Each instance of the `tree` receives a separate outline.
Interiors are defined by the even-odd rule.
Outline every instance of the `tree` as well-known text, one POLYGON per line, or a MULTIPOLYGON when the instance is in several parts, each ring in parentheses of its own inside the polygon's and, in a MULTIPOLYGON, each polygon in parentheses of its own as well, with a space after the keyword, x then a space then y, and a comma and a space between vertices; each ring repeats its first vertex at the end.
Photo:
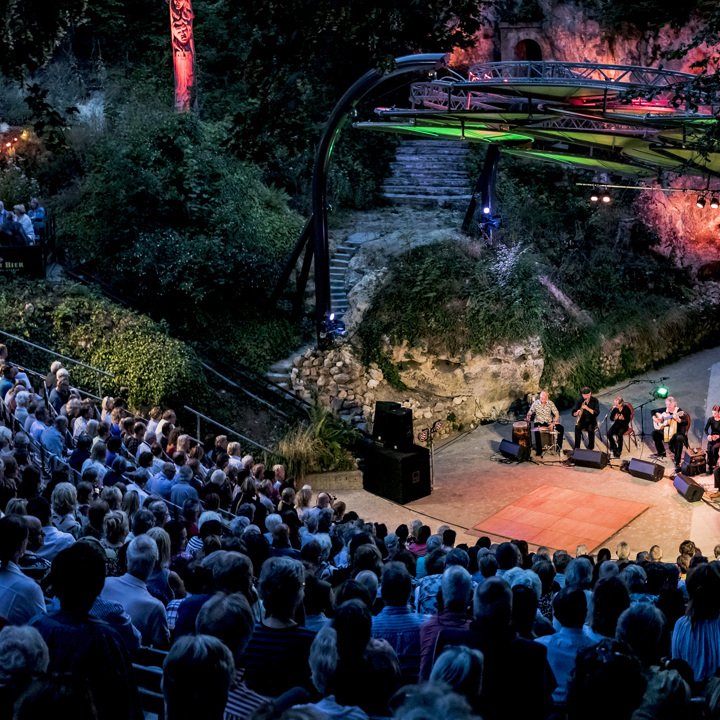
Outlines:
POLYGON ((21 78, 26 70, 32 73, 39 69, 48 61, 57 45, 73 23, 80 20, 85 12, 86 0, 17 0, 6 0, 0 4, 0 72, 10 77, 21 78))

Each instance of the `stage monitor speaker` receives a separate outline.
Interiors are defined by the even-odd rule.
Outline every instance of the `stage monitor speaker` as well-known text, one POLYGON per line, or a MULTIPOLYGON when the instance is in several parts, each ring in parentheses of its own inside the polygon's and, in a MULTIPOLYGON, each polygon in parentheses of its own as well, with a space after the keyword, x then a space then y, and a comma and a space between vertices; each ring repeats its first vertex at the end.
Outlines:
POLYGON ((575 465, 583 467, 587 467, 597 469, 602 469, 609 463, 609 459, 607 453, 599 451, 580 449, 575 449, 573 456, 573 460, 575 465))
POLYGON ((373 426, 373 437, 386 447, 401 451, 410 451, 413 447, 413 417, 411 409, 402 407, 399 403, 383 401, 379 401, 376 405, 373 426))
POLYGON ((428 449, 420 446, 412 446, 410 453, 377 446, 367 449, 363 466, 363 486, 365 490, 400 504, 405 504, 429 495, 431 491, 430 466, 430 454, 428 449))
POLYGON ((684 498, 690 502, 696 502, 702 499, 704 492, 704 488, 702 487, 689 477, 681 473, 677 473, 674 479, 673 484, 676 489, 684 498))
POLYGON ((664 467, 659 464, 632 458, 628 466, 628 473, 633 476, 654 482, 660 481, 664 474, 664 467))
POLYGON ((518 462, 523 462, 529 460, 529 448, 503 439, 500 444, 499 451, 505 458, 518 462))

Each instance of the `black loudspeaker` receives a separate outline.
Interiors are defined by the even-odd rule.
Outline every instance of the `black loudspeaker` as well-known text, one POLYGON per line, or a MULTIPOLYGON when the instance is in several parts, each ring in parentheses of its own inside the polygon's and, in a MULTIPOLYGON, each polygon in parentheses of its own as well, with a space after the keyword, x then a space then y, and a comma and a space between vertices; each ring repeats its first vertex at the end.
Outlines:
POLYGON ((373 425, 373 437, 387 448, 403 451, 410 451, 413 447, 413 418, 411 409, 402 407, 399 403, 383 401, 377 401, 373 425))
POLYGON ((630 475, 650 481, 655 482, 659 481, 664 476, 664 468, 662 465, 633 458, 630 461, 628 467, 628 472, 630 475))
POLYGON ((529 448, 520 445, 503 439, 500 444, 499 451, 505 458, 519 462, 523 462, 529 459, 529 448))
POLYGON ((700 501, 702 498, 704 493, 704 489, 688 476, 678 473, 674 479, 673 484, 676 489, 684 498, 690 502, 700 501))
POLYGON ((376 445, 368 448, 365 454, 363 469, 363 486, 365 490, 400 504, 405 504, 429 495, 431 491, 430 470, 430 454, 428 449, 420 446, 412 446, 412 451, 404 452, 382 447, 376 445))
POLYGON ((602 469, 609 463, 609 459, 607 453, 599 451, 580 449, 575 449, 573 456, 573 460, 575 465, 583 467, 587 467, 597 469, 602 469))

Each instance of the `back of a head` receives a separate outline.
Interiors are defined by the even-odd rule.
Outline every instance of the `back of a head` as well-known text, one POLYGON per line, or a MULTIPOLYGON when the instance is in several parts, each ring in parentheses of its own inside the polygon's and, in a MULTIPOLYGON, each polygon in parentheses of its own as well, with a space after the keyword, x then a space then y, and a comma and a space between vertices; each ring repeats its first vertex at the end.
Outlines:
POLYGON ((363 570, 355 576, 355 580, 365 586, 368 590, 372 598, 376 598, 379 585, 379 579, 376 573, 371 570, 363 570))
POLYGON ((17 515, 9 515, 0 519, 0 561, 4 568, 17 554, 21 552, 28 539, 28 526, 23 516, 17 515))
POLYGON ((661 562, 663 555, 662 549, 657 545, 653 545, 649 552, 649 560, 652 562, 661 562))
POLYGON ((566 585, 576 585, 584 589, 589 589, 592 582, 593 570, 593 566, 587 558, 578 558, 572 560, 568 565, 565 571, 566 585))
POLYGON ((280 515, 275 513, 270 513, 265 519, 265 523, 268 533, 272 534, 277 526, 282 524, 282 519, 280 515))
POLYGON ((614 637, 618 618, 630 605, 630 599, 628 591, 624 584, 616 576, 611 578, 601 579, 596 583, 593 594, 592 607, 592 628, 595 632, 607 637, 614 637))
POLYGON ((629 720, 642 701, 647 684, 639 663, 625 644, 612 639, 603 640, 595 647, 583 650, 578 654, 575 665, 575 672, 570 683, 567 710, 567 720, 607 720, 610 716, 614 720, 629 720))
POLYGON ((484 578, 494 577, 496 574, 499 567, 495 556, 488 552, 487 552, 482 555, 478 554, 478 566, 480 572, 484 578))
POLYGON ((335 592, 335 604, 337 608, 343 603, 351 599, 358 599, 364 603, 372 612, 375 596, 371 594, 366 585, 360 582, 359 578, 346 580, 335 592))
POLYGON ((18 685, 33 676, 46 673, 49 663, 49 654, 47 645, 37 629, 27 625, 22 626, 7 626, 0 631, 0 685, 18 685))
POLYGON ((664 614, 652 603, 637 603, 624 611, 617 622, 616 635, 617 639, 626 643, 645 666, 660 664, 662 657, 670 654, 670 631, 664 614))
POLYGON ((50 503, 43 497, 39 496, 29 499, 27 507, 27 513, 36 517, 41 521, 44 528, 50 525, 51 510, 50 503))
POLYGON ((362 658, 371 636, 372 628, 372 615, 368 607, 360 599, 352 599, 341 604, 336 610, 333 625, 337 633, 337 647, 340 658, 347 660, 358 660, 362 658))
POLYGON ((587 614, 587 599, 584 591, 579 585, 566 585, 554 598, 554 614, 559 623, 567 628, 582 628, 587 614))
POLYGON ((303 584, 305 580, 305 569, 299 561, 286 557, 271 557, 263 563, 258 584, 260 595, 264 603, 267 615, 283 620, 290 620, 302 599, 303 584))
POLYGON ((196 633, 213 636, 221 640, 232 653, 236 664, 239 664, 243 654, 252 637, 254 629, 254 618, 248 601, 244 595, 240 592, 229 594, 219 592, 202 606, 196 620, 196 633))
POLYGON ((235 666, 231 652, 219 639, 206 635, 184 635, 175 641, 163 664, 163 674, 162 687, 167 713, 167 720, 196 720, 201 717, 211 720, 218 720, 223 717, 229 691, 235 675, 235 666))
POLYGON ((88 613, 95 600, 104 587, 106 567, 105 559, 99 551, 91 544, 84 542, 79 542, 59 552, 52 563, 50 575, 53 589, 60 602, 61 608, 65 611, 81 615, 88 613))
POLYGON ((456 539, 456 532, 450 528, 443 533, 443 545, 450 547, 454 546, 456 539))
POLYGON ((519 553, 515 545, 509 542, 502 543, 497 549, 496 558, 500 569, 505 571, 517 566, 519 553))
POLYGON ((474 615, 477 620, 481 621, 488 627, 498 630, 502 630, 510 627, 512 612, 512 593, 509 584, 500 578, 490 577, 476 587, 474 599, 474 615))
POLYGON ((155 568, 159 555, 157 544, 153 538, 146 534, 133 538, 127 548, 127 572, 145 583, 155 568))
POLYGON ((429 682, 438 682, 447 684, 458 694, 467 698, 473 706, 481 692, 484 666, 484 656, 480 650, 470 648, 464 645, 445 647, 433 666, 429 682))
POLYGON ((717 563, 698 565, 688 573, 687 588, 690 599, 687 614, 693 625, 699 620, 712 620, 717 619, 720 612, 720 574, 716 567, 717 563))
POLYGON ((238 552, 224 552, 213 566, 213 578, 218 590, 230 593, 234 593, 248 590, 252 584, 252 579, 253 569, 251 560, 246 556, 238 552))
POLYGON ((94 700, 86 679, 75 674, 66 673, 54 675, 48 675, 31 683, 15 704, 14 720, 34 720, 47 717, 62 718, 73 718, 73 720, 97 720, 98 716, 94 700))
POLYGON ((472 592, 472 579, 468 571, 460 565, 452 565, 444 570, 441 581, 441 587, 444 606, 448 609, 451 604, 456 611, 464 610, 470 600, 472 592))
POLYGON ((407 604, 410 594, 412 585, 411 577, 407 569, 402 563, 396 562, 390 562, 385 565, 382 574, 382 583, 381 594, 383 599, 388 606, 401 607, 407 604))
POLYGON ((571 556, 564 550, 557 550, 553 555, 552 561, 555 568, 556 572, 560 574, 564 574, 568 566, 572 560, 571 556))
POLYGON ((619 578, 626 586, 630 594, 638 593, 642 593, 646 592, 647 576, 645 571, 640 565, 629 565, 620 572, 619 578))
POLYGON ((474 714, 466 698, 453 691, 446 684, 432 683, 428 683, 421 685, 413 685, 407 686, 398 691, 390 702, 394 720, 437 720, 441 717, 445 720, 472 720, 478 718, 474 714))

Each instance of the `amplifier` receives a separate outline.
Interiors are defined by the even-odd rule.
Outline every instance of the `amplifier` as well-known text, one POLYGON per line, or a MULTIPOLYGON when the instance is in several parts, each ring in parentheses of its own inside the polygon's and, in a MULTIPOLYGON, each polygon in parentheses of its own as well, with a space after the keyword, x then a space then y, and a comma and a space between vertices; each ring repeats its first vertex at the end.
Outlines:
POLYGON ((699 475, 705 473, 706 467, 706 457, 704 452, 698 448, 685 448, 681 463, 681 467, 682 473, 690 477, 699 475))

